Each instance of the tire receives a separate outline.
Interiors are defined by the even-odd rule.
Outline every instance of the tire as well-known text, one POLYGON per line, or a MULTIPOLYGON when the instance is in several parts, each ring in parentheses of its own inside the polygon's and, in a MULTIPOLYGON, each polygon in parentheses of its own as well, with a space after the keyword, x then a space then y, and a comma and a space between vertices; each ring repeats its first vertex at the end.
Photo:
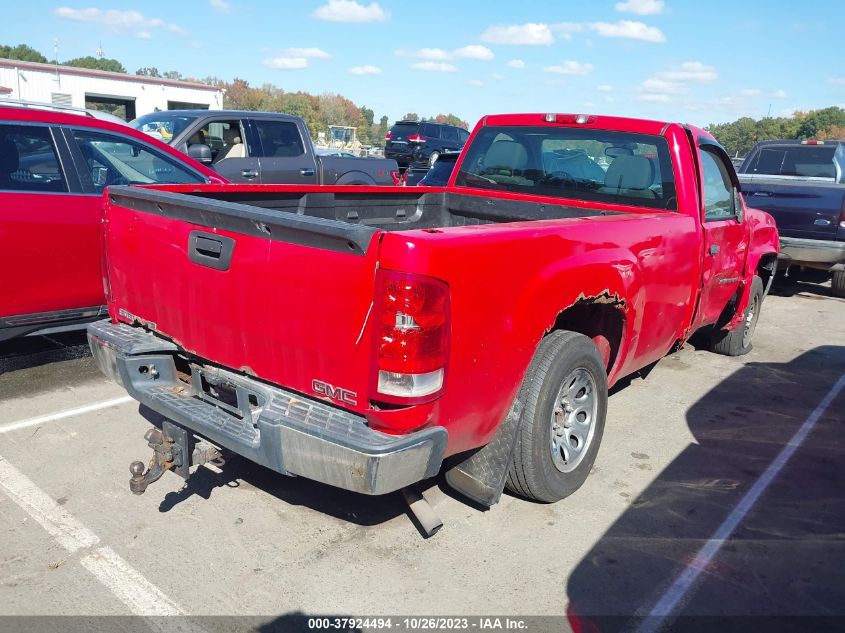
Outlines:
POLYGON ((718 330, 713 335, 710 346, 711 351, 720 354, 730 356, 738 356, 746 354, 751 351, 753 337, 763 301, 763 284, 761 278, 755 275, 753 278, 749 302, 741 325, 732 331, 724 330, 718 330))
POLYGON ((516 441, 506 483, 508 489, 518 495, 541 502, 556 502, 574 493, 585 481, 594 463, 603 434, 607 409, 607 378, 605 368, 597 348, 591 339, 581 334, 568 331, 554 331, 541 342, 527 371, 520 394, 524 401, 516 433, 516 441), (581 386, 591 390, 592 398, 583 391, 581 386), (561 407, 563 397, 567 398, 566 407, 561 407), (588 425, 578 419, 588 420, 588 425))
POLYGON ((436 151, 433 151, 430 155, 428 159, 428 165, 430 169, 436 162, 439 159, 440 153, 436 151))
POLYGON ((845 271, 835 271, 832 275, 832 294, 836 297, 845 298, 845 271))

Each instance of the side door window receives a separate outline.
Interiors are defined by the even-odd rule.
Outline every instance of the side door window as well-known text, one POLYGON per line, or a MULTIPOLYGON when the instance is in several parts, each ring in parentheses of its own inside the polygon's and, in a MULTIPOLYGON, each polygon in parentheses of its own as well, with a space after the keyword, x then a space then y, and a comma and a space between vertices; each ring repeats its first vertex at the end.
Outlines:
POLYGON ((49 127, 28 125, 0 124, 0 190, 31 192, 67 192, 68 188, 59 163, 49 127))
POLYGON ((467 131, 460 128, 458 130, 459 139, 459 143, 461 147, 466 143, 470 135, 468 131, 467 131))
POLYGON ((292 121, 264 119, 255 118, 250 121, 258 141, 260 172, 261 183, 315 184, 317 180, 317 159, 312 155, 306 155, 306 146, 297 124, 292 121))
POLYGON ((727 166, 718 154, 704 146, 700 152, 702 171, 702 186, 705 215, 705 222, 726 220, 737 216, 732 181, 727 166))
POLYGON ((224 160, 236 158, 247 158, 250 154, 246 144, 245 132, 240 120, 235 119, 229 120, 212 120, 193 133, 187 140, 187 150, 191 155, 191 147, 198 145, 207 145, 211 152, 211 164, 216 165, 224 160))
POLYGON ((73 129, 72 134, 85 162, 85 176, 90 177, 90 185, 96 193, 101 193, 107 186, 133 184, 197 184, 206 182, 205 177, 172 159, 133 139, 91 130, 73 129))
POLYGON ((455 149, 460 146, 457 128, 447 126, 441 127, 444 146, 448 149, 455 149))

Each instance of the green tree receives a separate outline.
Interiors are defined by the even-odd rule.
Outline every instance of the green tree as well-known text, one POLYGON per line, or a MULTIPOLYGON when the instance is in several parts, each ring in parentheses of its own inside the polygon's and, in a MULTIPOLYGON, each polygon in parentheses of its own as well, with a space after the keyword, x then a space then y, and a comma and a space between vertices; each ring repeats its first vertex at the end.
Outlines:
POLYGON ((0 58, 4 58, 32 62, 47 63, 48 59, 38 51, 28 45, 20 44, 16 46, 0 45, 0 58))
POLYGON ((797 133, 798 138, 804 139, 815 138, 820 134, 831 128, 845 126, 845 110, 839 107, 834 106, 828 108, 812 111, 806 114, 798 128, 797 133))
POLYGON ((104 58, 99 58, 91 56, 76 58, 63 62, 63 65, 68 66, 106 71, 122 73, 127 72, 124 66, 116 59, 104 58))
POLYGON ((170 70, 163 73, 163 77, 170 80, 179 81, 184 81, 185 79, 182 74, 178 71, 170 70))
POLYGON ((383 147, 385 143, 385 137, 389 129, 389 120, 387 116, 382 116, 378 125, 377 131, 376 135, 373 143, 383 147))
POLYGON ((146 67, 140 68, 135 72, 136 75, 157 78, 162 77, 157 68, 153 67, 146 67))
POLYGON ((419 115, 416 113, 408 113, 404 115, 403 120, 412 121, 419 121, 420 119, 419 115))

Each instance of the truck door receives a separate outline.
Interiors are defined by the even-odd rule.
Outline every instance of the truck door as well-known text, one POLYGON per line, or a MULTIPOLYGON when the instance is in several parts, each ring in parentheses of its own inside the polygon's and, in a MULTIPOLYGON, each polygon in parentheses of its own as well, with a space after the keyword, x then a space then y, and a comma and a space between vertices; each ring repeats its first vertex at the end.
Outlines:
POLYGON ((739 184, 729 158, 722 148, 709 139, 701 138, 695 142, 700 171, 701 213, 704 239, 704 259, 702 267, 702 290, 697 321, 697 326, 715 323, 741 282, 748 248, 747 231, 739 189, 739 184))
POLYGON ((188 154, 192 145, 207 145, 211 150, 212 162, 209 166, 230 182, 255 183, 259 182, 259 170, 258 153, 254 143, 250 142, 249 133, 244 120, 222 117, 213 119, 203 118, 198 126, 189 132, 186 141, 177 148, 188 154))
POLYGON ((272 183, 295 184, 318 184, 317 165, 310 139, 303 139, 299 126, 293 121, 254 118, 249 121, 255 133, 259 150, 260 180, 262 184, 272 183))

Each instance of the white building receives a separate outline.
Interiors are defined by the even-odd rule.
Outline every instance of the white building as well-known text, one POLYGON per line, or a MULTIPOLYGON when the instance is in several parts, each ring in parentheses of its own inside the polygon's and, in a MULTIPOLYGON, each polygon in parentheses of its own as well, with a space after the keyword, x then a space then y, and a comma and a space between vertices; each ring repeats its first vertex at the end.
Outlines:
POLYGON ((102 109, 104 105, 118 108, 115 113, 128 120, 158 110, 194 108, 219 109, 223 108, 223 90, 209 85, 119 73, 6 59, 0 58, 0 103, 5 98, 45 103, 102 109))

